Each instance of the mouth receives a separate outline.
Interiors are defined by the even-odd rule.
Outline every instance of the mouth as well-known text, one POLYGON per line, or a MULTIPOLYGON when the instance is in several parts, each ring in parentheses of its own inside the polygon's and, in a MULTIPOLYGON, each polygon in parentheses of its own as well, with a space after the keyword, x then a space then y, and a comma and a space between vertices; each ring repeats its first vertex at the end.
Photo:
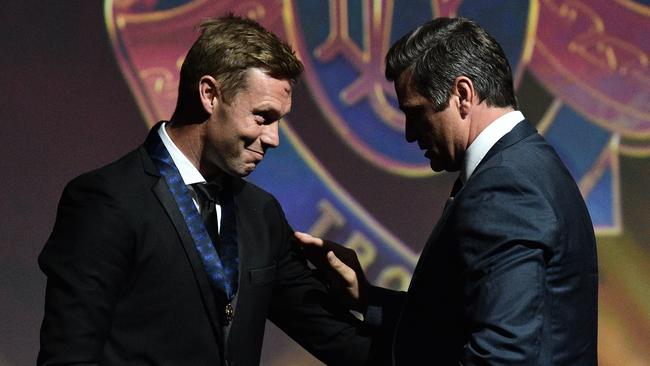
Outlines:
POLYGON ((253 154, 256 158, 255 160, 257 161, 261 161, 263 158, 265 154, 263 151, 261 151, 253 149, 248 148, 245 150, 252 152, 253 154))

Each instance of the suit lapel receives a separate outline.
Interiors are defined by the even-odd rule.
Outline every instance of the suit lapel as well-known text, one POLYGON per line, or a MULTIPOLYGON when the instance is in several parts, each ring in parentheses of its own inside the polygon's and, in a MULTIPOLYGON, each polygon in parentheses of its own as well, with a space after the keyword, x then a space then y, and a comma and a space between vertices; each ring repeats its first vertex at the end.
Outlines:
MULTIPOLYGON (((461 195, 464 187, 471 183, 471 176, 464 186, 460 186, 460 178, 455 183, 452 192, 438 221, 428 239, 416 266, 407 294, 407 303, 408 301, 408 295, 417 282, 418 276, 431 248, 436 246, 440 234, 451 214, 457 197, 461 195)), ((535 128, 525 120, 518 124, 508 133, 495 143, 478 165, 475 172, 482 166, 499 152, 531 135, 537 132, 535 128)), ((398 318, 396 325, 396 330, 393 334, 393 341, 392 348, 394 353, 395 347, 395 343, 404 310, 403 309, 398 318)))
POLYGON ((427 254, 431 247, 435 246, 440 233, 452 211, 454 205, 455 197, 462 189, 462 184, 459 177, 455 182, 450 195, 446 203, 440 218, 439 219, 431 233, 420 256, 409 285, 409 290, 413 287, 417 280, 420 271, 419 270, 425 261, 427 254))
POLYGON ((505 135, 494 144, 483 158, 474 171, 475 172, 495 155, 499 152, 516 143, 533 134, 537 133, 537 131, 527 120, 523 120, 514 127, 510 132, 505 135))
MULTIPOLYGON (((260 216, 259 208, 252 202, 249 195, 244 193, 246 182, 241 179, 235 178, 231 181, 233 192, 233 198, 235 209, 237 232, 237 241, 239 260, 238 282, 239 288, 237 294, 237 299, 235 305, 235 317, 231 327, 231 333, 235 328, 240 329, 239 334, 248 327, 247 320, 250 320, 249 314, 243 314, 244 309, 250 309, 250 302, 256 302, 254 295, 251 299, 250 293, 256 291, 250 288, 250 279, 249 268, 255 267, 254 260, 263 256, 260 250, 261 239, 255 235, 260 232, 259 222, 256 218, 260 216)), ((247 351, 241 342, 236 342, 234 337, 229 337, 227 342, 226 349, 227 354, 236 355, 247 351)))
MULTIPOLYGON (((459 179, 457 179, 452 190, 452 192, 446 204, 440 217, 428 239, 419 259, 413 274, 409 289, 413 287, 416 282, 422 264, 425 260, 428 252, 431 248, 435 246, 441 231, 444 227, 448 218, 453 210, 454 203, 456 196, 460 195, 463 189, 459 179)), ((475 172, 488 161, 499 152, 508 147, 537 132, 536 130, 528 121, 524 120, 516 125, 510 132, 505 135, 495 143, 478 165, 475 172)), ((465 184, 470 184, 471 178, 465 184)))
MULTIPOLYGON (((165 181, 161 175, 144 147, 140 147, 140 151, 142 158, 144 171, 156 179, 152 187, 152 193, 156 196, 165 212, 166 212, 179 236, 182 247, 189 263, 191 267, 213 330, 217 336, 217 339, 222 339, 222 328, 221 328, 213 290, 210 285, 202 263, 188 228, 181 212, 165 181)), ((159 124, 152 128, 150 135, 157 132, 159 124)))
POLYGON ((254 218, 258 216, 257 208, 248 201, 245 194, 242 194, 245 185, 245 181, 238 179, 233 179, 232 184, 237 226, 237 240, 239 259, 239 293, 245 293, 244 288, 248 286, 249 280, 245 272, 247 268, 251 267, 250 259, 255 257, 254 249, 252 246, 260 240, 254 237, 259 230, 254 224, 254 218))

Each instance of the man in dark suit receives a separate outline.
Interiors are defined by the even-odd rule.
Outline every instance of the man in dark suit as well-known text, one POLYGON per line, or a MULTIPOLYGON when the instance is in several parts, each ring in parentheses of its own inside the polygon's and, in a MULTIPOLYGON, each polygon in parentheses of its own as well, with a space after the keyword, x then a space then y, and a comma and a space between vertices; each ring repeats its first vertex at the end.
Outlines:
POLYGON ((269 149, 279 145, 278 122, 291 108, 291 85, 304 68, 290 47, 253 21, 229 16, 205 22, 182 66, 177 107, 171 120, 154 125, 143 145, 112 164, 82 175, 69 183, 62 195, 54 228, 38 260, 48 279, 38 365, 258 365, 266 318, 271 320, 308 350, 327 364, 361 364, 368 353, 370 342, 360 335, 359 322, 342 308, 329 302, 324 286, 315 280, 300 254, 280 205, 271 195, 242 179, 257 166, 269 149))
MULTIPOLYGON (((449 365, 597 365, 597 264, 595 239, 589 215, 577 186, 558 156, 517 109, 510 67, 499 44, 474 22, 466 19, 439 18, 429 22, 409 33, 392 46, 386 58, 386 77, 394 82, 400 107, 406 117, 406 140, 419 144, 434 171, 461 171, 440 219, 423 249, 407 292, 403 293, 368 286, 358 266, 347 260, 345 265, 333 252, 324 251, 331 266, 344 278, 354 306, 365 312, 366 321, 382 328, 389 345, 384 359, 396 365, 438 364, 449 365)), ((297 232, 297 236, 308 248, 324 246, 320 239, 297 232)))

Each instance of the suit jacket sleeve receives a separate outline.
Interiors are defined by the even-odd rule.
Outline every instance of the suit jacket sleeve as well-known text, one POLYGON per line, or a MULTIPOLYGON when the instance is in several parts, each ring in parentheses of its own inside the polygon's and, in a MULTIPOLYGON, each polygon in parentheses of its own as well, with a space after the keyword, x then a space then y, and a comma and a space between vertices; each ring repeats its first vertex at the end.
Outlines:
POLYGON ((41 347, 38 359, 38 365, 60 364, 97 364, 111 324, 111 315, 121 286, 125 282, 133 237, 116 202, 107 192, 101 179, 91 175, 84 175, 72 181, 65 189, 59 204, 55 225, 51 235, 39 257, 39 265, 47 277, 44 317, 41 330, 41 347))
POLYGON ((364 318, 365 324, 373 329, 373 340, 370 352, 371 356, 370 360, 370 364, 375 365, 390 365, 392 360, 392 346, 395 329, 406 296, 406 292, 393 290, 375 286, 371 286, 368 292, 368 306, 365 311, 364 318))
POLYGON ((397 322, 406 294, 405 292, 388 289, 376 286, 370 286, 368 296, 368 306, 364 315, 364 320, 368 325, 383 329, 392 333, 397 322))
POLYGON ((294 340, 326 364, 339 365, 361 365, 366 364, 371 342, 369 335, 364 328, 363 324, 337 303, 328 294, 324 285, 315 279, 305 260, 300 253, 300 248, 293 238, 293 231, 289 226, 278 203, 274 199, 273 206, 274 214, 265 217, 277 217, 279 221, 275 226, 281 228, 282 247, 278 262, 278 271, 271 301, 269 318, 294 340))
POLYGON ((469 341, 463 347, 460 360, 463 365, 504 365, 527 364, 539 353, 539 341, 542 335, 543 314, 541 310, 546 299, 546 264, 558 235, 556 217, 552 206, 541 189, 519 172, 501 165, 485 169, 471 178, 464 190, 458 195, 451 223, 458 243, 458 256, 463 270, 461 280, 463 284, 465 330, 469 341))

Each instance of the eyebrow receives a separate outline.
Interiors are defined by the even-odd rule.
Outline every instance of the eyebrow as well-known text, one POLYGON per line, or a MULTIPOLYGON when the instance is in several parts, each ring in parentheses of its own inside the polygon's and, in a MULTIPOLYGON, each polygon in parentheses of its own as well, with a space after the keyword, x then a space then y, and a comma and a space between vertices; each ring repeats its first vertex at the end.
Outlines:
POLYGON ((257 107, 253 109, 253 113, 258 114, 264 115, 264 116, 274 120, 278 120, 282 118, 282 116, 279 111, 275 108, 268 106, 260 106, 262 107, 257 107))

